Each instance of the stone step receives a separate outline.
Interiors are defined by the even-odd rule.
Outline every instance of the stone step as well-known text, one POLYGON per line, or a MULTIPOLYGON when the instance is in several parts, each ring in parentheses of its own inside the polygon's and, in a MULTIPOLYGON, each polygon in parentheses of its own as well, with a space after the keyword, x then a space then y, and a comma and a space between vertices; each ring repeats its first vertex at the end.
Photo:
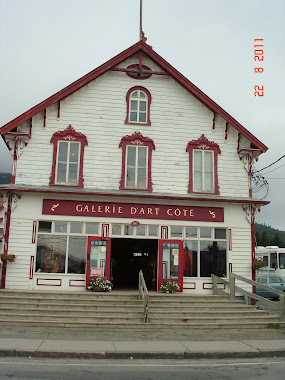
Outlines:
MULTIPOLYGON (((236 311, 230 310, 225 311, 213 310, 208 310, 206 314, 205 312, 199 310, 193 311, 183 312, 179 312, 175 313, 174 311, 172 312, 167 313, 167 317, 170 318, 185 318, 189 319, 190 318, 205 317, 205 313, 208 317, 215 317, 215 318, 219 317, 223 318, 224 317, 242 317, 255 316, 253 317, 258 318, 261 316, 268 316, 270 312, 266 311, 259 311, 251 309, 249 310, 240 310, 236 311)), ((149 318, 164 318, 164 314, 160 314, 156 313, 151 310, 148 313, 149 318)))
POLYGON ((211 323, 218 324, 222 323, 235 322, 237 326, 244 323, 253 322, 261 323, 262 322, 270 321, 269 323, 275 322, 273 323, 279 322, 279 318, 272 316, 248 316, 241 318, 238 316, 229 316, 227 315, 222 317, 214 316, 190 317, 180 318, 180 316, 174 317, 167 316, 163 317, 150 317, 148 321, 150 325, 151 324, 157 324, 161 325, 165 323, 167 324, 176 323, 192 324, 195 325, 198 323, 211 323))
POLYGON ((87 301, 98 300, 138 300, 138 293, 134 295, 116 294, 100 292, 95 292, 83 294, 73 293, 75 294, 61 294, 59 295, 55 293, 48 293, 50 294, 44 293, 43 294, 37 293, 22 293, 24 294, 18 293, 2 293, 0 290, 0 302, 5 299, 43 299, 41 300, 47 299, 70 300, 83 300, 87 301))
POLYGON ((106 329, 126 329, 145 332, 152 330, 159 331, 168 328, 186 331, 186 330, 209 329, 251 329, 259 329, 270 328, 272 324, 285 328, 285 323, 270 319, 263 321, 244 322, 228 321, 223 323, 219 322, 215 323, 212 320, 210 323, 202 322, 201 321, 194 324, 178 323, 169 323, 165 322, 161 323, 147 323, 127 321, 116 321, 111 322, 103 321, 96 322, 92 320, 87 322, 75 321, 77 322, 63 321, 57 321, 55 326, 54 319, 29 320, 18 318, 13 318, 13 321, 1 321, 1 326, 15 326, 38 327, 44 327, 63 328, 74 329, 99 328, 103 330, 106 329))
POLYGON ((50 312, 58 310, 63 310, 67 312, 70 311, 78 311, 83 313, 88 312, 95 312, 99 310, 106 313, 115 312, 122 312, 125 310, 134 312, 138 312, 144 309, 142 304, 138 305, 123 305, 117 306, 111 305, 87 306, 83 307, 80 305, 75 304, 73 305, 56 305, 52 304, 44 305, 37 305, 25 303, 22 304, 16 303, 14 304, 10 304, 0 305, 0 311, 4 311, 17 312, 20 310, 40 310, 43 312, 50 312))
POLYGON ((90 317, 100 315, 108 317, 110 316, 120 318, 129 315, 138 316, 142 316, 143 312, 143 307, 134 309, 125 308, 118 310, 110 309, 112 308, 106 309, 99 308, 97 309, 87 310, 73 309, 75 308, 70 309, 60 308, 55 309, 37 308, 21 308, 21 309, 1 307, 0 310, 0 317, 4 315, 9 316, 21 313, 22 314, 27 313, 33 315, 42 315, 43 317, 46 315, 52 315, 56 316, 58 315, 66 316, 76 315, 79 319, 83 316, 88 316, 90 317))
POLYGON ((108 305, 110 304, 119 306, 122 305, 141 305, 143 301, 136 299, 117 299, 113 300, 99 299, 88 300, 72 299, 56 299, 48 298, 50 299, 43 298, 45 299, 37 298, 25 298, 21 297, 21 298, 12 297, 10 298, 0 299, 0 304, 14 304, 16 303, 20 305, 27 303, 37 305, 71 305, 69 306, 78 305, 86 306, 99 305, 97 306, 104 305, 108 305))

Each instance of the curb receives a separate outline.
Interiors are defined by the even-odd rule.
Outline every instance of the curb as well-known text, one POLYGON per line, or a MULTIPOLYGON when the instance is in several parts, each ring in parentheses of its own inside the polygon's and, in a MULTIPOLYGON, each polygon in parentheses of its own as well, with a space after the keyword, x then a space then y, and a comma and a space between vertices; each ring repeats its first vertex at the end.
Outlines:
POLYGON ((110 351, 94 352, 67 352, 45 351, 10 350, 0 350, 0 357, 18 357, 41 358, 57 358, 88 359, 211 359, 218 358, 216 359, 229 358, 250 358, 273 357, 285 357, 285 350, 266 351, 248 352, 186 352, 142 352, 114 352, 110 351))

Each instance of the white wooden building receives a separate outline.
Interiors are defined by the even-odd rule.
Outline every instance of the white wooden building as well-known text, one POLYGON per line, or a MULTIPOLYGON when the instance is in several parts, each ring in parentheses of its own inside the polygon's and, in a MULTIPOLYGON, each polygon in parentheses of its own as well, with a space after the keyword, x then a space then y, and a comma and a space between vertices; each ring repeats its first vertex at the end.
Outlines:
POLYGON ((181 291, 202 294, 212 293, 211 273, 227 277, 231 271, 249 278, 253 277, 252 262, 254 255, 254 219, 259 207, 269 202, 252 199, 251 174, 255 159, 268 148, 153 50, 144 39, 5 125, 0 130, 13 158, 12 184, 1 186, 4 203, 4 242, 1 253, 16 254, 16 261, 3 264, 1 287, 8 289, 35 289, 77 291, 86 291, 86 282, 91 274, 102 274, 113 280, 115 289, 137 287, 138 270, 142 268, 149 289, 159 290, 162 278, 168 278, 180 284, 181 291))

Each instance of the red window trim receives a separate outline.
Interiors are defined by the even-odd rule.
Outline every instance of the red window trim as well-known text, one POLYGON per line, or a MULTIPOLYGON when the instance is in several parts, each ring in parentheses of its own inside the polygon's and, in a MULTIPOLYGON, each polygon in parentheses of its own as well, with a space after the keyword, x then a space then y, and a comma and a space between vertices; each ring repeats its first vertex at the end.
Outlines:
POLYGON ((218 156, 221 152, 219 145, 215 143, 210 141, 206 138, 203 133, 199 139, 190 141, 187 146, 186 151, 189 152, 189 180, 188 193, 214 194, 220 194, 218 182, 218 171, 217 160, 218 156), (192 165, 193 161, 193 150, 205 150, 214 152, 214 192, 198 192, 193 190, 193 169, 192 165))
POLYGON ((50 142, 54 144, 53 154, 52 169, 49 185, 53 186, 84 187, 83 170, 83 161, 84 151, 85 145, 89 145, 88 144, 86 136, 79 132, 76 132, 70 124, 64 131, 59 131, 53 134, 52 138, 51 138, 50 142), (57 151, 58 147, 58 141, 77 142, 81 143, 80 146, 79 172, 78 179, 78 185, 62 184, 57 184, 55 176, 56 174, 57 151))
POLYGON ((130 190, 136 190, 143 191, 141 190, 149 191, 153 190, 152 186, 151 173, 152 150, 155 150, 155 146, 153 140, 147 137, 145 137, 139 132, 135 132, 130 136, 126 135, 126 136, 122 138, 119 147, 122 148, 122 172, 119 189, 130 190), (148 146, 148 159, 147 188, 134 188, 126 187, 125 179, 126 171, 126 148, 128 145, 139 146, 148 146))
POLYGON ((144 73, 144 70, 148 71, 152 71, 151 70, 148 66, 142 65, 141 64, 141 69, 139 64, 132 64, 127 67, 128 70, 134 69, 134 71, 132 71, 126 72, 127 75, 132 78, 138 80, 144 80, 150 78, 152 75, 152 73, 144 73), (134 73, 135 75, 137 70, 138 74, 140 72, 146 76, 140 77, 134 75, 134 73))
POLYGON ((126 95, 127 111, 126 115, 125 124, 143 125, 147 125, 149 126, 151 125, 150 116, 150 112, 151 96, 150 92, 145 88, 141 86, 135 86, 131 88, 130 88, 127 93, 126 95), (147 119, 146 123, 141 123, 133 122, 129 121, 129 117, 130 101, 130 96, 133 91, 137 91, 135 90, 140 90, 146 93, 148 99, 147 102, 147 119))

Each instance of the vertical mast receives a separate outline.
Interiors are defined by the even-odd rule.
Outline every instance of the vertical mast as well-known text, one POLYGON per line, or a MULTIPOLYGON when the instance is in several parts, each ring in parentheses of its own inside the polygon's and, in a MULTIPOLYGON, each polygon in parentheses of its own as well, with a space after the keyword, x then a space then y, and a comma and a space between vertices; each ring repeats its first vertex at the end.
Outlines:
POLYGON ((142 40, 142 0, 140 0, 140 25, 139 36, 139 40, 142 40))

